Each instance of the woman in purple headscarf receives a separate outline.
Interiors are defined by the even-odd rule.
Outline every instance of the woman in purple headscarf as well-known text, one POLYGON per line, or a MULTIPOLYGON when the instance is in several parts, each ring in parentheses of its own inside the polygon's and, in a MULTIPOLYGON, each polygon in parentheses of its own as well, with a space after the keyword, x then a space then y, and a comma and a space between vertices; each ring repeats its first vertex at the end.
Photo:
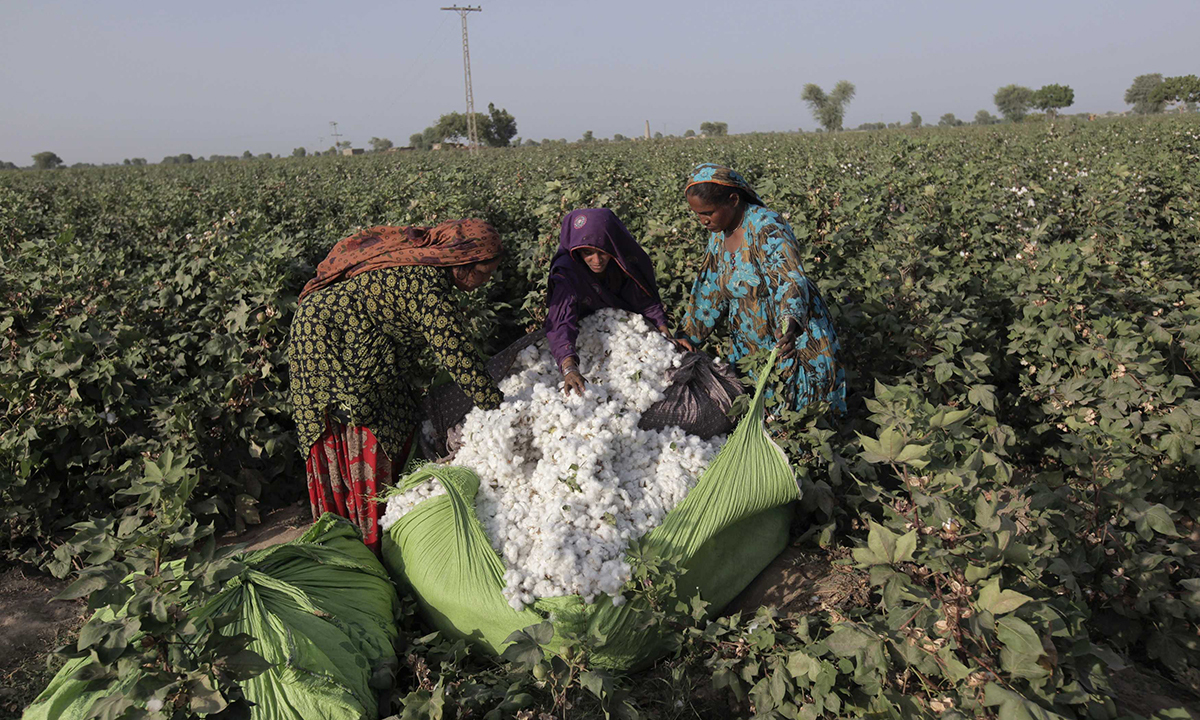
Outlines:
POLYGON ((549 305, 545 325, 550 349, 562 372, 566 391, 583 392, 585 379, 580 371, 575 346, 580 320, 601 308, 612 307, 641 314, 664 335, 670 338, 666 314, 658 293, 652 264, 649 257, 610 209, 577 209, 567 214, 562 223, 559 249, 553 259, 548 284, 549 305))

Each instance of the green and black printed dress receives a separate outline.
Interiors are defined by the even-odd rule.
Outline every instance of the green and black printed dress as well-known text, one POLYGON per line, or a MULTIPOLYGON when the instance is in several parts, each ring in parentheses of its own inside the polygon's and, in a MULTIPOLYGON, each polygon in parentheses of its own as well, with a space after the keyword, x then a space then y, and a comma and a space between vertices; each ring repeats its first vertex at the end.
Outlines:
POLYGON ((479 408, 493 409, 499 406, 503 397, 461 328, 459 315, 451 300, 452 288, 443 268, 420 265, 385 268, 364 272, 311 293, 302 300, 292 324, 288 352, 291 369, 291 393, 301 452, 307 454, 325 430, 327 412, 344 424, 369 428, 394 462, 403 463, 402 451, 419 421, 418 392, 408 380, 416 374, 415 365, 424 348, 430 348, 436 361, 479 408))

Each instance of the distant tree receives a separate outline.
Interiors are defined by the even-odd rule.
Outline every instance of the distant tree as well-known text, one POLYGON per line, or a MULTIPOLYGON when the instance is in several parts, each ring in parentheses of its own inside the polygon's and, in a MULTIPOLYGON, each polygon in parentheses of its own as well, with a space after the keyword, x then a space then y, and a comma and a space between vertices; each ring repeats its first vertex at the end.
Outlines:
POLYGON ((1200 102, 1200 78, 1195 75, 1167 77, 1151 92, 1150 101, 1164 103, 1179 103, 1181 111, 1200 102))
POLYGON ((870 131, 886 129, 887 125, 882 122, 868 122, 860 124, 856 129, 862 131, 870 131))
POLYGON ((1033 103, 1034 92, 1027 87, 1011 84, 999 88, 994 95, 994 103, 1002 115, 1009 121, 1018 122, 1024 118, 1029 108, 1033 103))
POLYGON ((724 122, 702 122, 700 125, 700 132, 705 135, 715 137, 726 136, 728 133, 728 124, 724 122))
POLYGON ((1060 109, 1072 106, 1074 99, 1074 90, 1068 86, 1057 84, 1052 84, 1044 86, 1032 94, 1031 105, 1046 112, 1051 118, 1055 117, 1060 109))
POLYGON ((654 135, 654 139, 663 139, 663 136, 664 137, 662 132, 655 132, 654 135))
POLYGON ((938 126, 941 127, 955 127, 963 125, 963 121, 957 119, 953 113, 946 113, 939 119, 938 126))
POLYGON ((491 147, 507 147, 518 132, 516 119, 504 109, 497 109, 493 103, 489 103, 486 123, 479 127, 480 139, 491 147))
POLYGON ((386 138, 372 137, 369 141, 369 143, 373 152, 381 152, 393 147, 393 142, 386 138))
MULTIPOLYGON (((491 147, 507 147, 517 134, 517 124, 515 118, 504 109, 498 109, 490 102, 487 114, 475 113, 476 128, 481 142, 491 147)), ((419 141, 416 134, 410 136, 410 144, 415 148, 427 149, 436 143, 466 141, 469 137, 468 116, 464 113, 453 112, 442 115, 436 124, 425 129, 419 141)))
POLYGON ((273 157, 272 153, 268 152, 258 155, 259 159, 264 159, 266 160, 273 159, 273 157))
POLYGON ((1163 76, 1158 73, 1137 76, 1130 87, 1126 91, 1124 95, 1125 103, 1133 106, 1133 112, 1137 114, 1152 114, 1162 112, 1167 102, 1159 97, 1158 89, 1163 82, 1163 76))
POLYGON ((8 161, 0 161, 0 170, 14 170, 19 169, 16 164, 8 161))
POLYGON ((629 139, 620 133, 615 133, 612 139, 615 142, 623 142, 629 139))
POLYGON ((920 128, 922 124, 922 118, 920 114, 912 110, 908 127, 913 128, 920 128))
POLYGON ((531 146, 538 146, 539 142, 531 138, 524 140, 523 145, 528 147, 531 146))
POLYGON ((856 88, 852 83, 844 80, 838 82, 830 93, 826 94, 818 85, 811 83, 805 85, 802 92, 801 97, 809 106, 816 121, 827 131, 841 130, 845 108, 856 94, 856 88))
POLYGON ((306 157, 307 153, 306 149, 303 147, 296 147, 292 152, 292 157, 297 158, 301 158, 306 157))
POLYGON ((595 141, 594 135, 592 130, 586 130, 581 139, 582 142, 589 143, 595 141))
POLYGON ((690 137, 694 137, 696 134, 694 130, 690 129, 687 129, 684 134, 683 137, 687 138, 690 137))
MULTIPOLYGON (((429 136, 432 144, 450 142, 469 141, 469 127, 467 115, 463 113, 451 112, 442 115, 433 127, 433 133, 429 136)), ((483 123, 485 116, 480 113, 475 113, 477 131, 483 123)))
POLYGON ((33 162, 34 169, 53 169, 63 165, 63 160, 55 153, 48 151, 43 151, 32 156, 33 162))
POLYGON ((245 150, 241 157, 245 160, 254 158, 253 157, 253 155, 249 150, 245 150))
POLYGON ((160 165, 171 165, 178 164, 178 160, 177 156, 166 156, 160 161, 160 165))
POLYGON ((999 119, 992 115, 985 109, 981 109, 976 114, 974 120, 974 125, 989 125, 999 123, 999 119))
POLYGON ((127 166, 131 165, 131 161, 128 157, 123 160, 123 165, 127 166))

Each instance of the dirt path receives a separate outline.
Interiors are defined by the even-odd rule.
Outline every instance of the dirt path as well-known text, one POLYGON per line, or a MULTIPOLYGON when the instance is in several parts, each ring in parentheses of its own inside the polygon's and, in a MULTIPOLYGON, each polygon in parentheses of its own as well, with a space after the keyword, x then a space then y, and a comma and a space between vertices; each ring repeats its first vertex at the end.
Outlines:
POLYGON ((53 675, 45 660, 48 653, 71 638, 83 623, 86 606, 82 601, 59 602, 52 600, 68 583, 23 567, 8 567, 0 573, 0 652, 0 718, 17 718, 27 704, 37 695, 53 675))

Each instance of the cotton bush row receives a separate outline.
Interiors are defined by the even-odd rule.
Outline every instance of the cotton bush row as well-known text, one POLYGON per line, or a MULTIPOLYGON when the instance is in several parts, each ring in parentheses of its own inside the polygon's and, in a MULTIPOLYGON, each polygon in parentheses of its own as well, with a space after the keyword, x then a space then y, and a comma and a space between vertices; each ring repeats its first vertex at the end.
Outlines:
MULTIPOLYGON (((617 593, 631 573, 624 558, 630 543, 658 525, 668 511, 681 501, 724 442, 723 436, 706 441, 675 428, 644 430, 637 427, 643 412, 664 397, 669 372, 680 363, 680 353, 639 316, 606 309, 582 321, 576 348, 588 383, 583 395, 564 395, 558 369, 544 342, 525 348, 510 375, 500 385, 506 401, 493 411, 472 410, 463 423, 463 445, 453 462, 471 469, 481 478, 476 509, 492 543, 506 565, 505 596, 517 610, 539 598, 578 594, 590 603, 602 592, 621 602, 617 593)), ((425 498, 441 492, 433 481, 391 499, 384 520, 385 528, 425 498)))

